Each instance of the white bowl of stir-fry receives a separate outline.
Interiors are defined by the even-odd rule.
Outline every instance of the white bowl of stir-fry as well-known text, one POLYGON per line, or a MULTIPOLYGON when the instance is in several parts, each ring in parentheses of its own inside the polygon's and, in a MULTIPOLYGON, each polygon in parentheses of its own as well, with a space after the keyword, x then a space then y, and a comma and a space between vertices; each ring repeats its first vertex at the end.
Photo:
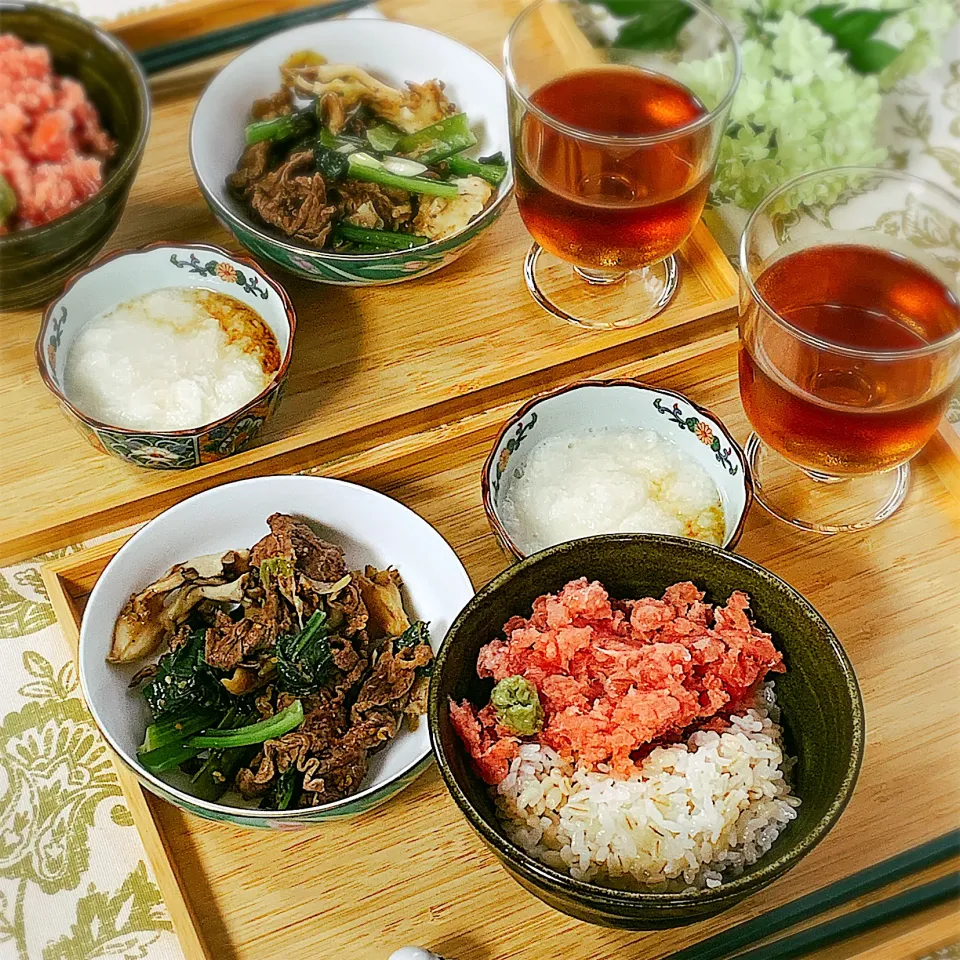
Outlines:
POLYGON ((320 282, 354 285, 397 282, 437 270, 460 256, 501 213, 512 191, 506 101, 502 76, 492 64, 470 48, 433 31, 386 19, 329 21, 302 26, 262 41, 237 57, 211 82, 198 102, 191 125, 190 154, 198 183, 214 214, 248 250, 304 278, 320 282))
POLYGON ((246 480, 220 486, 179 503, 148 523, 123 546, 101 575, 84 612, 79 649, 80 680, 90 711, 105 738, 147 789, 193 814, 242 826, 274 827, 303 825, 365 812, 413 782, 432 758, 424 712, 434 651, 474 590, 455 552, 427 522, 398 502, 365 487, 328 478, 281 476, 246 480))

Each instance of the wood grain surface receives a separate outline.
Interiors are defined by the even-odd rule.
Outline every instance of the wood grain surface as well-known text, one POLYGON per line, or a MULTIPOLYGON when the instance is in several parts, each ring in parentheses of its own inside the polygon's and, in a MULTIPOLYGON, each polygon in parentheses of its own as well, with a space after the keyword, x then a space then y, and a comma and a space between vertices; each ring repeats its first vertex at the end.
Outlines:
MULTIPOLYGON (((892 519, 868 532, 827 538, 795 531, 754 507, 738 551, 774 570, 809 598, 835 629, 855 665, 867 708, 867 746, 864 766, 851 805, 825 841, 783 879, 722 916, 679 930, 637 934, 591 926, 552 911, 511 881, 463 820, 433 767, 396 799, 365 816, 295 833, 253 833, 199 820, 151 798, 148 804, 171 862, 210 956, 225 960, 281 956, 290 960, 337 956, 338 960, 381 960, 403 943, 420 943, 456 960, 654 960, 943 833, 960 822, 960 593, 956 590, 958 523, 950 494, 933 468, 917 462, 908 502, 892 519)), ((375 457, 341 461, 331 472, 379 489, 414 508, 452 542, 478 586, 506 565, 483 518, 478 476, 496 425, 479 420, 445 442, 377 462, 375 457)), ((638 375, 712 407, 741 442, 748 430, 737 392, 735 346, 726 335, 717 349, 652 372, 649 363, 616 365, 609 376, 638 375)), ((817 955, 822 960, 906 960, 945 943, 957 928, 952 911, 937 909, 897 924, 898 946, 888 951, 878 932, 817 955)), ((74 617, 113 547, 61 559, 46 575, 57 602, 62 617, 74 617)))
MULTIPOLYGON (((733 270, 702 223, 681 251, 681 285, 673 302, 661 315, 634 329, 610 332, 584 331, 552 318, 533 302, 523 282, 521 263, 529 240, 513 205, 464 258, 430 277, 391 286, 362 289, 318 285, 276 273, 296 304, 299 322, 285 398, 252 451, 189 471, 153 471, 134 467, 93 450, 65 417, 37 374, 33 350, 41 312, 37 309, 0 313, 0 455, 3 459, 0 498, 19 507, 0 510, 0 563, 11 561, 123 526, 230 476, 247 476, 260 472, 292 472, 392 437, 403 437, 489 407, 504 393, 522 397, 547 376, 587 375, 639 356, 650 356, 731 326, 736 286, 733 270)), ((205 81, 228 59, 223 57, 165 76, 153 84, 154 120, 144 160, 120 225, 106 251, 159 241, 204 242, 239 249, 210 213, 194 181, 187 154, 187 132, 194 104, 205 81)), ((437 28, 465 42, 499 64, 501 43, 520 0, 420 0, 389 0, 380 6, 387 15, 437 28)))
POLYGON ((331 0, 273 0, 267 5, 260 0, 179 0, 162 6, 149 6, 107 22, 103 25, 123 40, 128 46, 137 51, 191 37, 306 6, 325 6, 331 0))

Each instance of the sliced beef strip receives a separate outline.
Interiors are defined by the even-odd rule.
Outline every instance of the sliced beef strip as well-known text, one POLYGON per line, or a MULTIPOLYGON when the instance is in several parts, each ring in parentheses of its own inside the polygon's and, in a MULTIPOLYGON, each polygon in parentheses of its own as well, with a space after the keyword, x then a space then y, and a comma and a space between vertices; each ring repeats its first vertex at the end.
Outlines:
POLYGON ((246 147, 238 163, 236 171, 227 178, 227 183, 230 190, 241 197, 245 197, 248 191, 268 173, 270 160, 270 144, 267 140, 246 147))
POLYGON ((275 585, 264 589, 264 602, 262 607, 249 610, 245 616, 236 622, 221 612, 217 613, 214 625, 206 631, 204 658, 209 665, 223 670, 230 671, 259 652, 274 648, 278 637, 293 630, 293 622, 289 611, 281 598, 275 585))
MULTIPOLYGON (((293 764, 302 772, 310 765, 317 754, 327 749, 329 744, 336 744, 346 731, 348 720, 347 713, 341 697, 320 695, 305 698, 304 706, 306 715, 300 727, 277 739, 266 741, 249 766, 240 770, 236 778, 236 785, 242 795, 249 798, 263 795, 275 777, 293 764)), ((285 705, 281 696, 275 705, 279 711, 285 705)), ((312 764, 311 769, 315 769, 317 764, 312 764)))
POLYGON ((254 101, 251 108, 251 116, 256 120, 273 119, 278 116, 287 115, 293 112, 293 101, 291 92, 284 88, 271 95, 254 101))
POLYGON ((251 553, 251 562, 258 567, 265 558, 279 555, 288 558, 297 569, 313 580, 325 583, 334 583, 343 578, 347 573, 343 550, 338 546, 328 543, 317 536, 309 526, 288 515, 277 513, 270 516, 267 521, 272 532, 255 545, 251 553))
POLYGON ((275 526, 270 529, 281 529, 288 532, 292 540, 297 558, 296 567, 313 580, 332 584, 348 574, 343 551, 340 547, 322 540, 310 527, 287 516, 277 514, 275 518, 275 526))
POLYGON ((368 767, 367 751, 360 747, 336 743, 327 758, 311 758, 304 771, 303 791, 301 795, 301 805, 314 806, 341 799, 357 791, 366 775, 368 767))
POLYGON ((416 669, 426 667, 433 659, 432 649, 426 644, 420 644, 414 647, 404 648, 395 654, 388 648, 382 652, 370 677, 364 682, 352 711, 353 723, 357 722, 373 708, 385 706, 398 707, 401 712, 407 703, 416 678, 416 669))
POLYGON ((295 238, 313 247, 322 248, 329 235, 337 209, 327 201, 325 180, 321 174, 313 170, 313 154, 307 150, 296 153, 275 170, 269 172, 254 183, 247 193, 249 205, 265 223, 278 229, 287 236, 295 238))

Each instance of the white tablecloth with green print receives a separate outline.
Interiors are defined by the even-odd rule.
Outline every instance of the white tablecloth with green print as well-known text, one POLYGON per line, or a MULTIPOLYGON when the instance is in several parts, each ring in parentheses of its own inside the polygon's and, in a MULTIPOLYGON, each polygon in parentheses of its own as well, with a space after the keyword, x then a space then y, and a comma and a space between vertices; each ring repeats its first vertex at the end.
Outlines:
MULTIPOLYGON (((0 959, 7 960, 179 960, 182 955, 104 747, 84 706, 68 644, 59 629, 40 580, 39 559, 0 570, 0 959)), ((899 166, 960 191, 960 26, 944 39, 944 64, 900 85, 888 98, 884 113, 884 137, 899 166)), ((81 11, 108 19, 129 8, 132 0, 78 0, 81 11)), ((733 233, 738 218, 728 211, 724 218, 733 233)), ((946 949, 938 957, 960 957, 960 950, 946 949)), ((936 229, 936 224, 917 224, 917 230, 936 229)))

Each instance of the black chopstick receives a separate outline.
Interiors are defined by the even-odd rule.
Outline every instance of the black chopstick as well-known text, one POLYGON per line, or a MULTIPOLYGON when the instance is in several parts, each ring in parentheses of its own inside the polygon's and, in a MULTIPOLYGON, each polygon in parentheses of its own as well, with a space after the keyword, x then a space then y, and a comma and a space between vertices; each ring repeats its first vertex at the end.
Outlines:
POLYGON ((960 896, 960 873, 954 872, 946 876, 797 933, 736 955, 732 960, 769 960, 773 955, 779 960, 793 960, 810 952, 863 933, 917 911, 960 896))
POLYGON ((960 854, 960 830, 955 830, 922 844, 822 888, 671 955, 667 960, 721 960, 763 939, 843 904, 853 898, 870 892, 956 855, 960 854))
POLYGON ((196 37, 157 46, 140 52, 137 57, 146 74, 150 75, 194 62, 229 50, 248 45, 263 38, 286 29, 308 23, 325 20, 354 11, 370 4, 374 0, 334 0, 334 2, 304 8, 207 33, 196 37))

